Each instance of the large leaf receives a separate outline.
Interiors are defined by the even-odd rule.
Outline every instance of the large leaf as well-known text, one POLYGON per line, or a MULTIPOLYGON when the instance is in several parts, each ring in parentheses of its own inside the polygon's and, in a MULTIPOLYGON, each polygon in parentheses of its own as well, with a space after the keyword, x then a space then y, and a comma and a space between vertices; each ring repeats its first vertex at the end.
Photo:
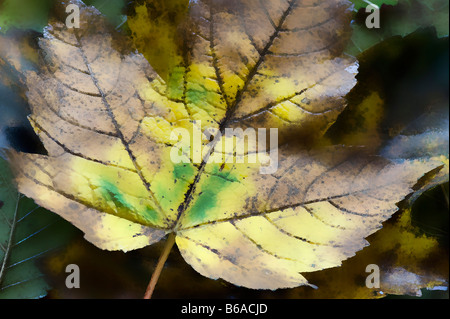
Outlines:
POLYGON ((191 162, 175 164, 169 155, 175 142, 169 138, 175 128, 185 128, 193 135, 198 134, 193 127, 201 120, 202 130, 209 127, 223 132, 227 128, 279 128, 281 143, 297 138, 321 136, 334 121, 345 105, 343 96, 355 85, 356 62, 342 54, 348 35, 350 14, 347 1, 276 1, 197 1, 190 7, 188 22, 191 28, 187 42, 189 50, 183 50, 183 63, 178 69, 180 82, 165 82, 140 54, 129 52, 127 43, 111 32, 98 11, 74 0, 81 8, 81 29, 67 29, 64 24, 54 20, 39 43, 45 59, 40 72, 27 72, 28 96, 32 110, 30 121, 46 147, 49 156, 10 153, 17 166, 17 180, 20 191, 36 200, 38 204, 58 213, 84 231, 86 238, 100 248, 129 250, 155 243, 170 233, 186 261, 202 274, 212 278, 220 278, 245 287, 271 289, 309 284, 301 274, 337 266, 368 244, 365 238, 376 231, 397 209, 396 203, 409 194, 419 178, 439 165, 427 160, 406 160, 396 163, 363 153, 360 148, 331 147, 321 150, 303 150, 286 144, 279 149, 278 170, 269 174, 260 174, 261 163, 248 164, 249 153, 244 155, 247 163, 209 163, 208 158, 225 155, 218 138, 211 142, 204 137, 201 144, 208 150, 202 154, 193 148, 186 154, 191 162))

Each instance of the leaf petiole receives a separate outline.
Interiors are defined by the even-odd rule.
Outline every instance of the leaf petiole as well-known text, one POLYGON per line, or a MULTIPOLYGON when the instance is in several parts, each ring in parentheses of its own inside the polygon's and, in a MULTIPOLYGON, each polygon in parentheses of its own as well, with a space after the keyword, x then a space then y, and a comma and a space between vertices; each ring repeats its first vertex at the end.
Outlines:
POLYGON ((165 244, 164 248, 161 254, 155 269, 153 273, 150 281, 148 285, 144 296, 143 299, 151 299, 154 290, 159 278, 165 263, 166 262, 172 248, 175 243, 175 234, 171 233, 168 237, 165 244))

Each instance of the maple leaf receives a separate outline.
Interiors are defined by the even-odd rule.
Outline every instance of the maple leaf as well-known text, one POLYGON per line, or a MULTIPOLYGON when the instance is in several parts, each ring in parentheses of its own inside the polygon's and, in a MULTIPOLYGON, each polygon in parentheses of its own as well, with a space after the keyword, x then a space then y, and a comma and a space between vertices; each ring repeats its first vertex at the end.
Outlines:
POLYGON ((349 35, 350 10, 348 1, 198 1, 191 4, 187 25, 192 27, 182 61, 167 73, 169 82, 158 74, 141 54, 130 52, 131 45, 110 29, 98 11, 74 0, 81 10, 80 28, 68 29, 62 22, 52 21, 40 42, 43 59, 40 72, 26 72, 28 96, 32 111, 29 120, 48 151, 48 156, 10 152, 11 161, 15 163, 19 190, 42 206, 57 213, 81 229, 88 240, 103 249, 127 251, 155 243, 169 234, 162 262, 175 242, 184 258, 198 272, 211 278, 222 278, 237 285, 258 289, 269 289, 310 285, 302 274, 336 266, 367 245, 366 237, 381 228, 381 224, 398 209, 396 203, 412 192, 417 180, 438 165, 422 159, 391 162, 381 157, 364 154, 359 148, 331 147, 323 149, 302 150, 284 142, 308 137, 312 140, 322 135, 345 107, 345 95, 355 85, 356 61, 342 54, 349 35), (228 162, 210 163, 209 159, 217 154, 227 156, 234 155, 219 148, 227 138, 203 139, 200 144, 207 151, 202 153, 188 147, 187 163, 173 163, 171 153, 177 142, 170 137, 175 129, 186 129, 192 137, 196 134, 195 125, 201 122, 201 131, 210 128, 222 133, 228 128, 275 128, 279 129, 278 171, 261 175, 261 162, 250 163, 252 148, 243 154, 244 163, 228 162))

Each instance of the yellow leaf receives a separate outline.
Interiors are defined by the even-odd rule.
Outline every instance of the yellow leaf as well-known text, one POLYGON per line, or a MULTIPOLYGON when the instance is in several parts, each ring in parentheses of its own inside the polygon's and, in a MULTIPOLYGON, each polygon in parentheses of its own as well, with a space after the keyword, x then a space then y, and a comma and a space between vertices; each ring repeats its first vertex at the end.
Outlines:
MULTIPOLYGON (((52 21, 39 44, 45 59, 39 73, 29 71, 26 76, 32 113, 30 121, 47 149, 48 156, 28 154, 10 154, 17 167, 17 180, 20 191, 36 200, 38 204, 58 213, 84 231, 88 240, 103 249, 131 250, 157 242, 167 234, 172 234, 185 260, 204 276, 224 279, 237 285, 258 289, 271 289, 309 285, 303 274, 337 266, 367 245, 365 238, 376 231, 397 209, 396 203, 409 194, 419 178, 436 167, 436 163, 418 160, 396 163, 361 153, 359 148, 332 147, 321 150, 303 150, 285 145, 277 149, 271 134, 269 147, 247 146, 238 159, 240 140, 227 149, 234 137, 225 136, 211 140, 201 135, 207 127, 223 134, 228 129, 278 128, 280 144, 292 138, 292 132, 312 138, 322 135, 345 106, 344 97, 355 83, 356 61, 342 54, 348 35, 350 14, 347 1, 325 1, 314 3, 307 1, 195 1, 189 9, 189 23, 193 28, 179 71, 181 81, 169 82, 152 68, 141 54, 127 51, 127 42, 111 32, 98 11, 73 0, 81 8, 80 29, 68 29, 62 22, 52 21), (186 162, 175 163, 172 152, 176 144, 182 145, 186 162), (189 132, 189 139, 177 142, 171 138, 174 132, 189 132), (268 159, 275 169, 267 174, 261 174, 261 166, 267 166, 268 159), (258 156, 265 150, 270 150, 270 156, 258 156)), ((136 19, 143 19, 146 11, 141 6, 136 19)))

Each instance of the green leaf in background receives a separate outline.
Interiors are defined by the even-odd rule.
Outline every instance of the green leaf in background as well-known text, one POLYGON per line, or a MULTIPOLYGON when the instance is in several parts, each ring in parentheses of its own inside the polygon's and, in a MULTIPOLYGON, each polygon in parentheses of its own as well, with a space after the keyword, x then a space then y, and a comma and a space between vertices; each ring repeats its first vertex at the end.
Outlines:
POLYGON ((19 299, 40 298, 45 296, 50 288, 39 268, 38 262, 41 257, 66 243, 75 233, 74 228, 56 215, 39 207, 31 200, 18 193, 12 182, 12 176, 6 161, 0 157, 0 299, 19 299))
POLYGON ((10 28, 27 29, 31 29, 40 32, 47 23, 49 11, 53 4, 53 0, 0 0, 0 32, 3 33, 7 32, 10 28))
MULTIPOLYGON (((0 33, 5 33, 10 29, 14 28, 21 29, 29 29, 40 32, 48 23, 48 19, 55 0, 0 0, 0 33)), ((94 6, 107 17, 110 22, 117 28, 121 27, 126 21, 126 16, 122 12, 126 4, 126 0, 88 0, 83 1, 88 5, 94 6)))
POLYGON ((126 16, 123 12, 126 4, 126 0, 85 0, 84 3, 90 6, 93 6, 98 9, 101 13, 105 15, 110 23, 117 28, 120 28, 126 21, 126 16))
MULTIPOLYGON (((405 36, 415 31, 420 28, 429 27, 435 27, 438 37, 444 37, 449 35, 449 0, 399 0, 397 1, 372 1, 376 5, 385 4, 380 10, 380 28, 374 28, 370 29, 366 27, 365 22, 368 13, 363 9, 359 11, 353 24, 352 23, 353 31, 352 41, 346 51, 350 54, 355 56, 365 51, 376 44, 381 42, 393 36, 405 36), (394 2, 398 2, 396 6, 391 6, 394 2)), ((366 7, 369 2, 357 1, 353 1, 356 8, 366 7)))
POLYGON ((397 4, 399 0, 371 0, 373 1, 365 0, 351 0, 352 3, 354 3, 354 10, 356 10, 356 11, 362 8, 366 8, 368 5, 373 4, 379 7, 384 4, 389 5, 395 5, 397 4))

